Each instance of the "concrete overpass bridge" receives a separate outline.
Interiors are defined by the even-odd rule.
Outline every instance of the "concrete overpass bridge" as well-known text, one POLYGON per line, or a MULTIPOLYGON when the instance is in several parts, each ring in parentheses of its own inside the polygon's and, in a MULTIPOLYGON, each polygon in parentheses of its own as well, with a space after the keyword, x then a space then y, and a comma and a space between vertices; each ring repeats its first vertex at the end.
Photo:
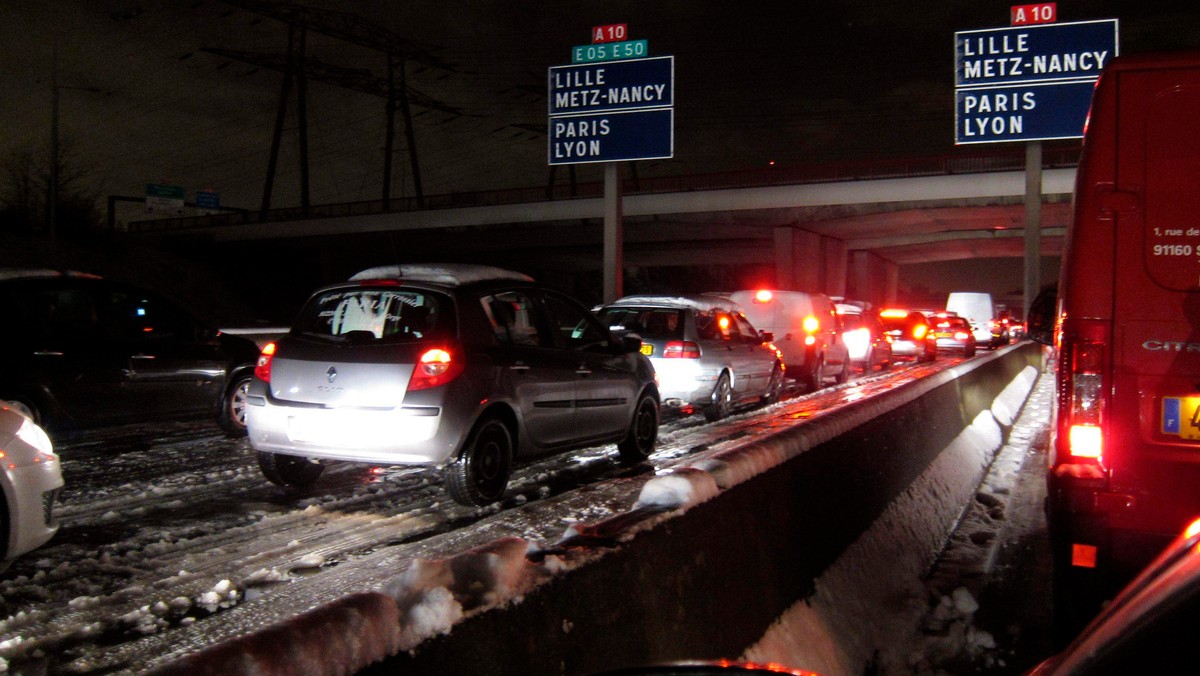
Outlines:
MULTIPOLYGON (((773 265, 779 287, 818 290, 882 303, 894 301, 900 265, 977 258, 1023 258, 1025 174, 1017 155, 986 155, 905 160, 901 166, 877 163, 800 176, 786 171, 651 179, 623 178, 623 260, 626 268, 720 265, 773 265)), ((141 237, 244 247, 260 244, 319 252, 319 264, 337 278, 339 265, 353 268, 382 254, 389 260, 505 261, 508 266, 563 275, 600 269, 605 206, 602 185, 586 184, 536 189, 453 194, 412 199, 352 203, 128 223, 129 232, 141 237)), ((1077 148, 1046 155, 1042 178, 1041 255, 1058 256, 1068 217, 1077 148)))

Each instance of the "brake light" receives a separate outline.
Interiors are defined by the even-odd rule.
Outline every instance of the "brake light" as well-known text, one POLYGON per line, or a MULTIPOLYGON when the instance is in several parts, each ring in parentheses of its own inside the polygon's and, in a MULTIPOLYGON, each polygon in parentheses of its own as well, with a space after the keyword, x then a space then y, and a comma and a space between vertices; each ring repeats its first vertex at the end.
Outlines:
POLYGON ((1063 392, 1068 399, 1065 406, 1066 418, 1065 425, 1068 443, 1067 453, 1072 457, 1103 461, 1104 392, 1103 371, 1107 356, 1107 349, 1103 341, 1090 338, 1067 341, 1064 358, 1069 368, 1067 375, 1068 381, 1063 392))
POLYGON ((663 355, 664 358, 700 359, 701 355, 700 347, 697 343, 689 341, 671 341, 665 344, 663 355))
POLYGON ((962 331, 954 333, 954 338, 960 341, 964 341, 968 340, 970 334, 962 331))
POLYGON ((820 327, 820 322, 814 315, 808 315, 803 319, 802 326, 805 332, 812 334, 816 333, 820 327))
POLYGON ((918 324, 913 327, 912 332, 914 339, 919 340, 917 341, 924 339, 928 331, 928 326, 923 324, 918 324))
POLYGON ((438 386, 448 383, 465 370, 465 364, 460 360, 454 359, 449 351, 439 348, 433 348, 423 353, 420 357, 411 377, 408 387, 409 391, 421 390, 438 386))
POLYGON ((768 290, 759 290, 755 296, 754 301, 758 303, 766 303, 770 302, 773 298, 773 293, 768 290))
POLYGON ((270 342, 263 347, 257 360, 254 370, 254 375, 261 380, 270 384, 271 370, 271 365, 276 349, 276 343, 270 342))

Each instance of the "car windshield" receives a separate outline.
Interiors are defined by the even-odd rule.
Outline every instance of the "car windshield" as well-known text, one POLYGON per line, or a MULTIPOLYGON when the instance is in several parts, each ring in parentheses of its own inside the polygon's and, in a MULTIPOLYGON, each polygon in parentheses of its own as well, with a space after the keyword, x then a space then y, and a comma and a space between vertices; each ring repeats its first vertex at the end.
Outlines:
POLYGON ((643 339, 656 340, 670 340, 682 338, 683 328, 683 310, 670 308, 640 308, 614 307, 603 310, 600 316, 601 321, 612 330, 622 330, 640 335, 643 339))
POLYGON ((420 290, 367 288, 358 287, 331 290, 314 296, 301 312, 294 326, 294 331, 308 335, 337 340, 404 342, 452 335, 454 330, 450 299, 440 295, 420 290))

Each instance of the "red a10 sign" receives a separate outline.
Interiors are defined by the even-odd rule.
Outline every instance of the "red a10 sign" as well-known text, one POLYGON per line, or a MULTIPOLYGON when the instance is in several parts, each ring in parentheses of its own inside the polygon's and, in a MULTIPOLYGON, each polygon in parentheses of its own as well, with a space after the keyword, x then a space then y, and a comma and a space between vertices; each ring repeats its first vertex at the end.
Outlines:
POLYGON ((1056 8, 1056 3, 1040 3, 1030 5, 1012 6, 1010 10, 1012 26, 1035 24, 1053 23, 1057 21, 1056 8))
POLYGON ((626 40, 628 35, 627 24, 611 24, 592 28, 592 44, 622 41, 626 40))

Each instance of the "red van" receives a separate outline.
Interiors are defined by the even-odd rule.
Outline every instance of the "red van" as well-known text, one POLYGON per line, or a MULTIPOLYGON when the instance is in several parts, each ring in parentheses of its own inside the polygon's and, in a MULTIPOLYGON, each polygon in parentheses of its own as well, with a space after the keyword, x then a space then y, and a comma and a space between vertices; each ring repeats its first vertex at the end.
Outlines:
POLYGON ((1163 549, 1200 511, 1200 52, 1118 57, 1105 69, 1094 92, 1076 181, 1072 221, 1066 233, 1056 307, 1048 322, 1035 303, 1030 313, 1044 343, 1051 328, 1056 349, 1057 389, 1049 452, 1047 513, 1055 561, 1055 609, 1063 635, 1071 635, 1110 597, 1163 549))

